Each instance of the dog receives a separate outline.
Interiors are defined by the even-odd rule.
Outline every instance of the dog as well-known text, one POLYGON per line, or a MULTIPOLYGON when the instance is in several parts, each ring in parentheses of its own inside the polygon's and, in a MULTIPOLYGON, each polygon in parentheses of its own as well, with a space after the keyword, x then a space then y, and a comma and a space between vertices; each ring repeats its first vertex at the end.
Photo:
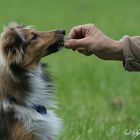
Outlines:
POLYGON ((0 140, 54 140, 59 133, 62 127, 62 123, 61 119, 56 116, 55 112, 56 104, 52 93, 53 91, 53 86, 52 81, 46 69, 44 70, 40 63, 41 58, 45 56, 49 55, 60 50, 63 46, 64 42, 65 30, 58 30, 46 32, 41 32, 36 30, 32 27, 26 26, 21 25, 17 23, 12 23, 7 26, 1 34, 0 39, 0 140))

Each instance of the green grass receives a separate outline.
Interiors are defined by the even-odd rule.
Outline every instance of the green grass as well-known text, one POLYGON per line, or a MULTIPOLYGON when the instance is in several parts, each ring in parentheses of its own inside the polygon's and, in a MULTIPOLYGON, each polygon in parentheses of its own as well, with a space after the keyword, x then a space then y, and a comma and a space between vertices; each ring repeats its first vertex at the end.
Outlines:
MULTIPOLYGON (((140 73, 132 73, 124 71, 121 63, 117 62, 101 61, 93 56, 87 57, 70 50, 63 49, 61 52, 51 55, 43 60, 49 63, 49 71, 54 75, 57 88, 56 89, 56 94, 60 103, 60 109, 58 112, 60 117, 64 119, 65 125, 64 130, 59 139, 62 140, 127 140, 140 139, 140 137, 126 136, 122 135, 125 129, 140 129, 140 108, 139 110, 140 102, 140 73), (111 104, 114 99, 120 102, 111 104)), ((10 1, 6 0, 0 0, 0 18, 1 16, 0 25, 0 29, 2 32, 2 27, 10 21, 16 21, 28 25, 35 25, 38 30, 47 30, 63 28, 68 32, 70 28, 76 25, 86 23, 95 23, 100 29, 113 38, 120 39, 124 34, 135 35, 140 35, 140 7, 139 9, 140 1, 138 0, 115 0, 117 1, 109 0, 72 0, 68 1, 64 0, 55 1, 51 0, 14 0, 10 1)))

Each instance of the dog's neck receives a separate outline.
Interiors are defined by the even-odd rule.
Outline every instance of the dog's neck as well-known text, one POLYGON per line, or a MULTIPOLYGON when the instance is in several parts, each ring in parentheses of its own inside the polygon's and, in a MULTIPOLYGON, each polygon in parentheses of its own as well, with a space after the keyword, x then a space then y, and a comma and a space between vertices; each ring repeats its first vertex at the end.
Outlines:
POLYGON ((40 67, 39 67, 35 70, 26 71, 19 69, 18 68, 16 65, 14 65, 8 69, 5 67, 1 67, 0 74, 0 100, 12 98, 13 99, 18 103, 16 104, 28 105, 37 104, 46 105, 46 102, 50 107, 50 102, 52 89, 52 85, 48 77, 45 76, 47 75, 43 75, 43 73, 40 67))
POLYGON ((9 97, 9 96, 15 98, 15 101, 16 99, 18 103, 23 103, 23 101, 25 97, 26 95, 27 97, 27 92, 29 89, 28 81, 28 77, 22 73, 21 73, 20 77, 16 77, 16 76, 11 70, 6 67, 1 67, 0 74, 0 94, 1 98, 5 98, 5 99, 9 97))

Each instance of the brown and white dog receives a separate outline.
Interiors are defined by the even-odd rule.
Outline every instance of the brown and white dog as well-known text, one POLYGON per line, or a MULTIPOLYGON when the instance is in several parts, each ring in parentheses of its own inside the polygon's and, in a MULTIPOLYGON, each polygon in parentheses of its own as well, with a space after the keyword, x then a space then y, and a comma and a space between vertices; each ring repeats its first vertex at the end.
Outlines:
POLYGON ((40 59, 45 56, 56 52, 63 47, 65 31, 63 30, 59 30, 47 32, 40 32, 30 27, 23 26, 16 23, 13 23, 6 27, 1 35, 0 42, 0 140, 53 140, 58 133, 62 126, 61 121, 55 114, 53 110, 55 105, 52 94, 53 86, 49 77, 48 74, 44 74, 44 72, 40 64, 40 59))

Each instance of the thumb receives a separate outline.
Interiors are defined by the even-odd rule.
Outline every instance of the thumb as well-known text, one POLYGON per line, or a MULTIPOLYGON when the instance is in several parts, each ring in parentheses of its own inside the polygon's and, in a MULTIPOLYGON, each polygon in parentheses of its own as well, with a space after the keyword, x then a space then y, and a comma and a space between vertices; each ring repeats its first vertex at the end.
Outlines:
POLYGON ((64 46, 69 49, 77 49, 78 48, 87 46, 87 42, 85 38, 81 39, 69 39, 65 41, 64 46))

